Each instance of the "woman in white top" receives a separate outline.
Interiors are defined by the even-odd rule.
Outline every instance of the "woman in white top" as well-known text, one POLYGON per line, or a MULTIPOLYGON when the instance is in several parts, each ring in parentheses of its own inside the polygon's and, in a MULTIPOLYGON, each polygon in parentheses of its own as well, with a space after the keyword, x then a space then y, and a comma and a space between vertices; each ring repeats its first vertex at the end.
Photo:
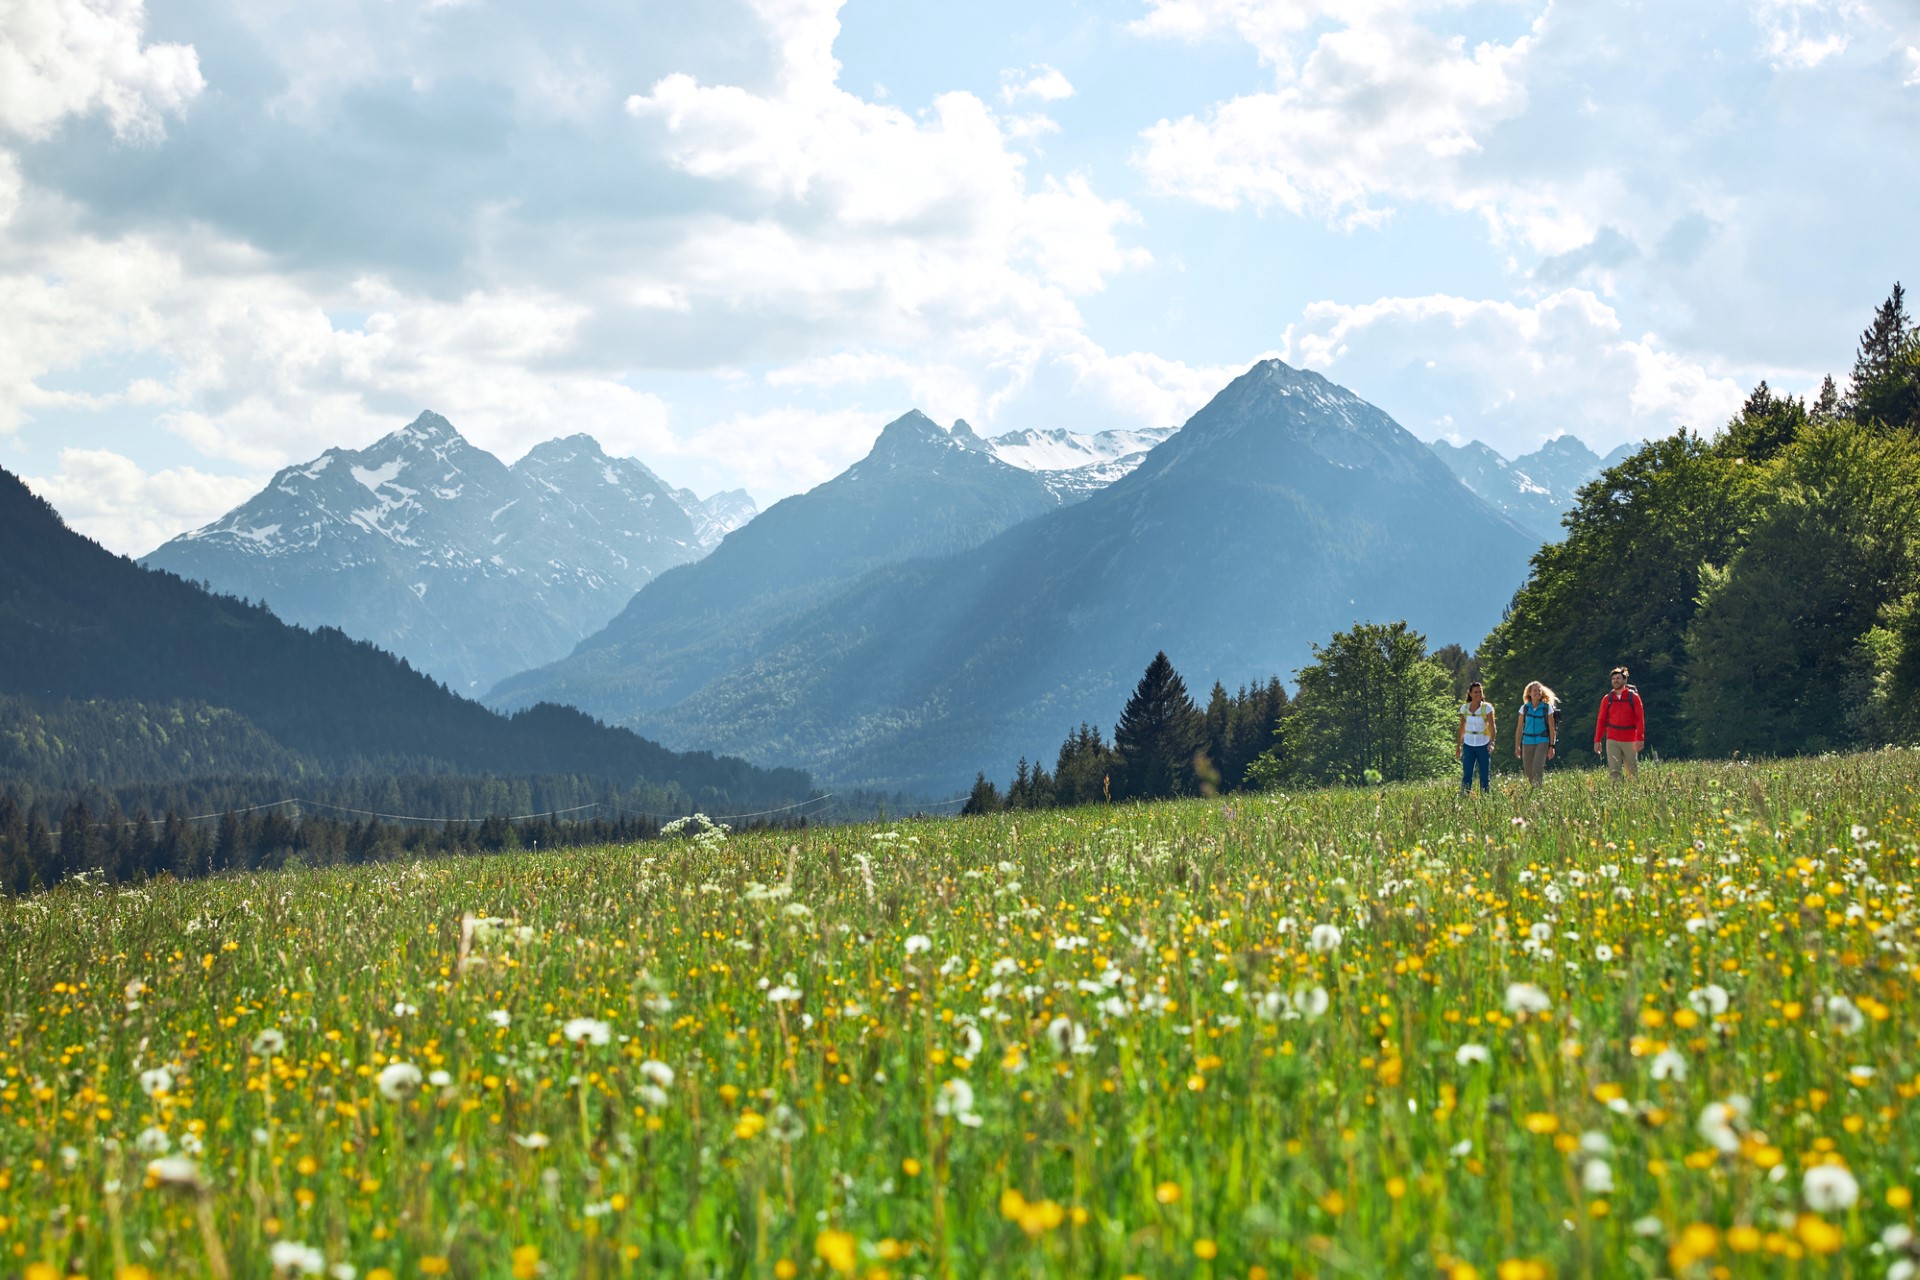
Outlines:
POLYGON ((1491 747, 1495 732, 1495 716, 1493 704, 1484 700, 1482 683, 1474 680, 1469 687, 1467 701, 1462 705, 1457 734, 1456 755, 1462 764, 1461 794, 1470 794, 1477 769, 1481 791, 1486 794, 1490 789, 1491 747))

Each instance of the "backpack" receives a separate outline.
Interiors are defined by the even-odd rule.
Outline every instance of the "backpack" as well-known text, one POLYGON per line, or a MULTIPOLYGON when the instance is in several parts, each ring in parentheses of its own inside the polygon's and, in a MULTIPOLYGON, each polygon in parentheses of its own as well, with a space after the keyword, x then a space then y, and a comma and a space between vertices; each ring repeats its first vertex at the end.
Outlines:
POLYGON ((1628 705, 1638 709, 1644 721, 1643 705, 1636 686, 1628 682, 1623 688, 1622 692, 1629 696, 1623 699, 1616 698, 1610 689, 1604 700, 1608 708, 1604 727, 1610 729, 1615 727, 1612 707, 1616 704, 1628 705))

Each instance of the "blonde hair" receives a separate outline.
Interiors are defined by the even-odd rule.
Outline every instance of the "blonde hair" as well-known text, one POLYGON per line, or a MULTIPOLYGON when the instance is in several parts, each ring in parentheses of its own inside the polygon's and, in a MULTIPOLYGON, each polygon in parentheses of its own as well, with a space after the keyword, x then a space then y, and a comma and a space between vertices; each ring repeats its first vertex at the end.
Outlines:
POLYGON ((1538 691, 1545 703, 1550 707, 1557 706, 1557 695, 1548 687, 1541 682, 1536 680, 1529 683, 1523 692, 1523 696, 1538 691))

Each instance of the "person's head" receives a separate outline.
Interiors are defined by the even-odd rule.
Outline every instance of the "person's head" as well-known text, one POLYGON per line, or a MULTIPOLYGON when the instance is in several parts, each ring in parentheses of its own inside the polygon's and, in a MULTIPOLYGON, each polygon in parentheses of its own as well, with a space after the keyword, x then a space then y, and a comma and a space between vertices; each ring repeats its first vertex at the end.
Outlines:
POLYGON ((1628 668, 1621 666, 1613 669, 1610 674, 1610 685, 1616 691, 1624 688, 1629 680, 1629 673, 1628 668))
POLYGON ((1525 687, 1524 694, 1525 700, 1530 703, 1546 701, 1546 691, 1542 683, 1538 681, 1532 681, 1525 687))
POLYGON ((1476 680, 1470 683, 1467 696, 1470 703, 1477 704, 1483 700, 1484 694, 1482 682, 1476 680))

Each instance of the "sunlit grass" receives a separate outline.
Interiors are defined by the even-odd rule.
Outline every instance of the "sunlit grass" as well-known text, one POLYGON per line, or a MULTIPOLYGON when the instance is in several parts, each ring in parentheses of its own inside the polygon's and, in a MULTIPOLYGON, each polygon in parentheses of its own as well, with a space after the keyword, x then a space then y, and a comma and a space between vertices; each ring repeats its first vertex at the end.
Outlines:
POLYGON ((1593 772, 1465 803, 1439 785, 670 841, 637 847, 259 875, 132 889, 74 887, 0 908, 0 1272, 463 1275, 1452 1275, 1903 1274, 1919 1143, 1911 979, 1920 752, 1772 764, 1653 766, 1623 792, 1593 772))

